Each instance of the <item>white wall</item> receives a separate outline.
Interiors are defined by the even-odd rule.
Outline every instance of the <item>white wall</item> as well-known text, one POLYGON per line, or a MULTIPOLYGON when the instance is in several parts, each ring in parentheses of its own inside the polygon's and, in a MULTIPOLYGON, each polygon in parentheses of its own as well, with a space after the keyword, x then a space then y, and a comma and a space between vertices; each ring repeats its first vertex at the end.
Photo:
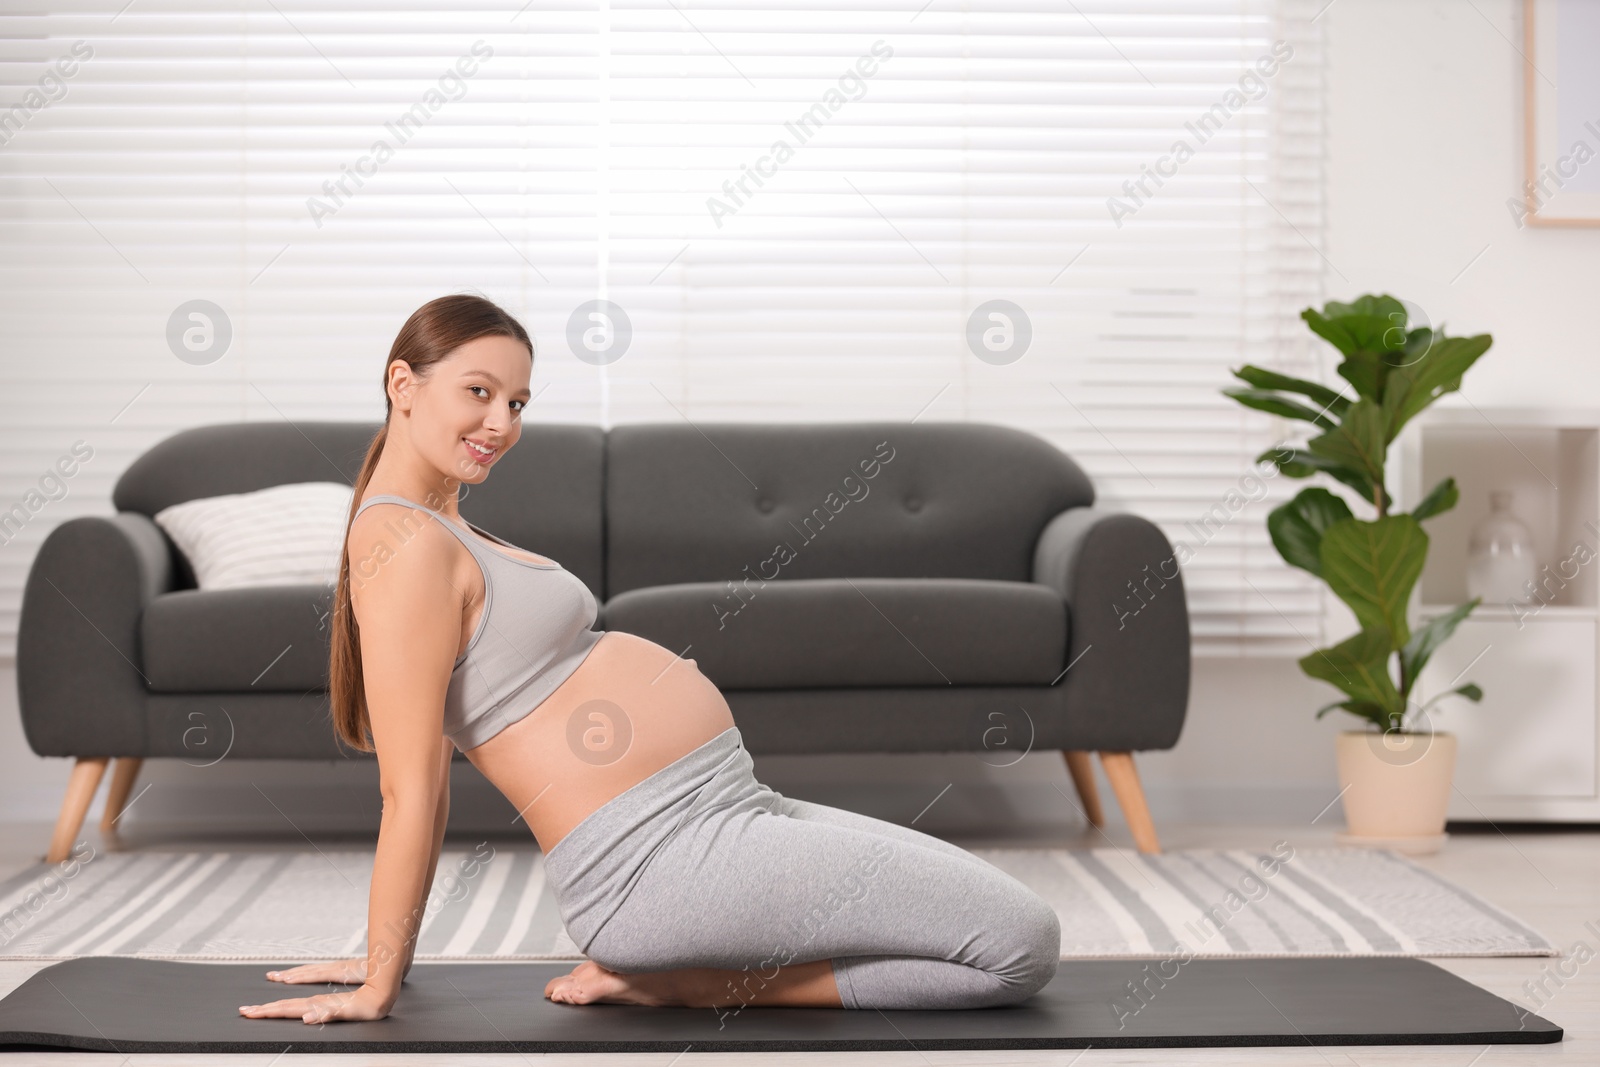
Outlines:
MULTIPOLYGON (((1453 334, 1492 332, 1496 344, 1465 379, 1464 395, 1478 406, 1548 403, 1581 406, 1600 401, 1600 340, 1592 324, 1592 306, 1600 264, 1600 229, 1579 227, 1515 227, 1504 202, 1522 194, 1522 0, 1387 0, 1336 0, 1327 12, 1330 70, 1329 259, 1350 281, 1347 292, 1388 291, 1418 303, 1453 334)), ((1346 283, 1330 271, 1329 292, 1338 292, 1346 283)))
MULTIPOLYGON (((1456 334, 1492 331, 1497 343, 1467 378, 1465 395, 1476 404, 1600 403, 1600 366, 1592 317, 1600 230, 1516 228, 1504 202, 1521 188, 1521 0, 1335 0, 1326 12, 1329 52, 1329 222, 1324 254, 1332 264, 1327 291, 1335 298, 1383 290, 1413 301, 1456 334)), ((1347 723, 1311 716, 1334 692, 1303 677, 1291 659, 1197 660, 1189 719, 1176 750, 1142 755, 1140 765, 1158 822, 1311 820, 1337 793, 1330 736, 1347 723)), ((909 823, 949 784, 954 784, 915 824, 932 832, 1071 827, 1070 788, 1058 755, 1037 752, 1012 768, 989 767, 972 755, 771 757, 757 760, 758 776, 781 792, 909 823)), ((256 785, 304 828, 377 826, 375 768, 235 760, 225 776, 161 760, 147 769, 143 781, 157 783, 128 816, 268 827, 284 825, 256 785)), ((0 814, 13 819, 52 820, 66 780, 67 761, 36 759, 21 738, 12 665, 0 664, 0 814)), ((501 826, 504 803, 465 765, 457 774, 456 828, 501 826)), ((1349 631, 1348 615, 1336 604, 1329 637, 1349 631)))

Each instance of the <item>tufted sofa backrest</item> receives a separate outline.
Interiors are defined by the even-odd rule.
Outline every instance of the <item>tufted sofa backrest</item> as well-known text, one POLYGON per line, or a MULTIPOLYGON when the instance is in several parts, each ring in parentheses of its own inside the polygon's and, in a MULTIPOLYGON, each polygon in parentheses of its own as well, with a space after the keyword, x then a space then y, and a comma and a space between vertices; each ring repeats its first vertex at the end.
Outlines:
POLYGON ((1042 528, 1063 509, 1093 503, 1093 486, 1079 466, 1052 443, 1026 431, 994 424, 875 422, 788 424, 677 422, 619 425, 608 432, 606 450, 606 597, 657 584, 819 577, 960 577, 1030 581, 1034 547, 1042 528))
MULTIPOLYGON (((1075 462, 1048 441, 1025 431, 993 424, 874 422, 788 424, 679 422, 619 425, 608 431, 592 425, 529 423, 483 484, 462 487, 460 510, 468 520, 520 546, 557 560, 603 599, 639 587, 683 582, 855 576, 904 577, 927 576, 1030 580, 1034 545, 1045 524, 1061 510, 1094 502, 1093 485, 1075 462)), ((114 507, 151 516, 172 503, 302 481, 354 481, 377 422, 263 421, 209 425, 182 431, 152 446, 123 473, 113 490, 114 507)), ((193 576, 179 559, 180 585, 193 586, 193 576)))

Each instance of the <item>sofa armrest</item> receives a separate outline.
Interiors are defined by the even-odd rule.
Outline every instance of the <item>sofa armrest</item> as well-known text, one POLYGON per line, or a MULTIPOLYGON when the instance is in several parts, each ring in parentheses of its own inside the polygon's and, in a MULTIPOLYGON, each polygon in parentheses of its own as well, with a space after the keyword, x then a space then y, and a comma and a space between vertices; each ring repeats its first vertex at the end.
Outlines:
POLYGON ((1081 506, 1060 513, 1045 526, 1034 550, 1033 581, 1053 587, 1065 600, 1071 621, 1065 664, 1071 666, 1056 684, 1063 686, 1068 715, 1087 748, 1165 749, 1177 744, 1188 702, 1191 661, 1189 620, 1182 578, 1171 544, 1158 526, 1141 516, 1081 506))
POLYGON ((19 704, 26 740, 39 756, 142 756, 146 750, 146 687, 138 638, 140 618, 146 606, 157 596, 172 589, 173 567, 168 541, 150 518, 134 511, 107 517, 78 517, 62 523, 47 536, 31 566, 22 598, 16 660, 19 704))

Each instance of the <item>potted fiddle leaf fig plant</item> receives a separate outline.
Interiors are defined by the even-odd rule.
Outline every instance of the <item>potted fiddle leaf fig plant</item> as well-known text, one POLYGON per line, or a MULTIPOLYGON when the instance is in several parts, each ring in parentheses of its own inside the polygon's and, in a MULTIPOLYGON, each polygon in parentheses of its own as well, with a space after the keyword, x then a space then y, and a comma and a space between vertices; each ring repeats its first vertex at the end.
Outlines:
POLYGON ((1450 695, 1481 701, 1482 689, 1469 681, 1417 705, 1411 697, 1424 665, 1479 602, 1473 598, 1413 630, 1408 623, 1409 599, 1425 563, 1430 541, 1421 524, 1456 505, 1460 493, 1453 478, 1443 478, 1408 513, 1395 511, 1385 483, 1388 448, 1406 424, 1444 393, 1458 390, 1464 374, 1492 343, 1490 334, 1451 338, 1427 325, 1409 325, 1406 306, 1390 295, 1362 295, 1351 303, 1331 302, 1301 311, 1305 323, 1344 356, 1336 371, 1345 384, 1336 389, 1248 364, 1231 372, 1246 384, 1222 392, 1247 407, 1309 424, 1306 442, 1267 450, 1257 460, 1271 460, 1281 474, 1301 480, 1321 474, 1351 491, 1368 517, 1358 517, 1344 497, 1318 485, 1306 488, 1268 514, 1267 525, 1274 546, 1285 561, 1318 577, 1352 610, 1360 628, 1353 636, 1298 659, 1304 673, 1338 688, 1345 696, 1317 711, 1318 718, 1335 709, 1357 716, 1366 726, 1337 736, 1336 754, 1348 831, 1339 840, 1422 852, 1437 849, 1442 839, 1455 759, 1456 737, 1425 727, 1429 706, 1450 695))

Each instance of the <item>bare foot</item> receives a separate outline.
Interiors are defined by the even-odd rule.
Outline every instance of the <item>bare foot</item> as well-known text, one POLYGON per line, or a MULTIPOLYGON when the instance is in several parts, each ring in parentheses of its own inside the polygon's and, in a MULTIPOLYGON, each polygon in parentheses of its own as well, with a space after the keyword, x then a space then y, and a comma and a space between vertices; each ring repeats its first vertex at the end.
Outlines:
POLYGON ((841 1008, 842 1004, 829 959, 793 964, 766 978, 753 975, 749 969, 688 968, 630 974, 611 971, 588 959, 577 965, 571 973, 551 980, 546 986, 545 997, 556 1002, 580 1004, 601 1002, 653 1006, 741 1008, 759 1001, 762 1006, 812 1006, 841 1008))
POLYGON ((668 1006, 676 1002, 660 994, 657 983, 651 983, 647 975, 625 975, 602 968, 590 959, 578 964, 569 974, 552 979, 546 986, 545 997, 555 1002, 576 1004, 597 1003, 616 1003, 649 1006, 668 1006))

